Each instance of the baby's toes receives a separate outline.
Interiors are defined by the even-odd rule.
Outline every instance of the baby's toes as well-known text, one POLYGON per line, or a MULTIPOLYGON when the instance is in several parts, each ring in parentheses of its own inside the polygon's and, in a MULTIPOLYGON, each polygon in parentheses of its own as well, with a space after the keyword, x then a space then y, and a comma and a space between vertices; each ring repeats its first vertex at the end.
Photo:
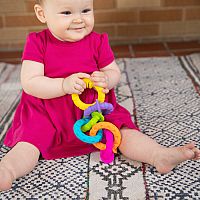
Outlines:
POLYGON ((193 142, 187 143, 189 144, 184 145, 185 148, 193 150, 195 147, 195 142, 191 141, 193 142))
POLYGON ((194 153, 194 157, 193 160, 199 160, 200 158, 200 150, 198 148, 194 148, 192 149, 194 153))

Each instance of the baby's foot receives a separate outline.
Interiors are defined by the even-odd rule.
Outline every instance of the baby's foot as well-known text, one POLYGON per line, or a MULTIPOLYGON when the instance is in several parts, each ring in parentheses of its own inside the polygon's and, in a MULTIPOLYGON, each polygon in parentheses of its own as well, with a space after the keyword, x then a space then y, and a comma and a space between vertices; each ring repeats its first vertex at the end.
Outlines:
POLYGON ((162 148, 158 151, 155 153, 154 162, 153 164, 156 168, 159 173, 164 174, 168 173, 169 172, 179 164, 183 162, 184 161, 193 159, 196 160, 200 159, 200 150, 196 148, 195 147, 195 143, 193 142, 190 143, 183 146, 178 147, 162 148))
POLYGON ((12 183, 14 180, 13 174, 6 168, 1 166, 0 169, 0 191, 5 191, 11 189, 12 183))

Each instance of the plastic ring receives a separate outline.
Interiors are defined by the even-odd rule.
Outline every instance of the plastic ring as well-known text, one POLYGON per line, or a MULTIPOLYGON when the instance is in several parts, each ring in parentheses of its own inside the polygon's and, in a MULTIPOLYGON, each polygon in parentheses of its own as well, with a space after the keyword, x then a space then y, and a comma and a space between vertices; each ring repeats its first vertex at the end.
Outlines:
MULTIPOLYGON (((107 129, 113 133, 114 138, 114 142, 113 149, 112 149, 114 153, 117 153, 117 147, 120 145, 121 141, 121 135, 119 129, 113 124, 109 122, 100 122, 96 124, 92 127, 92 128, 89 133, 91 137, 92 136, 96 135, 97 131, 101 129, 107 129)), ((106 149, 106 145, 101 142, 100 142, 93 144, 95 147, 101 150, 105 150, 106 149)))
MULTIPOLYGON (((113 110, 113 105, 109 103, 105 102, 101 103, 99 103, 99 106, 104 116, 105 115, 111 113, 113 110)), ((85 110, 84 111, 84 117, 89 117, 91 113, 98 110, 97 104, 95 104, 89 107, 85 110)))
MULTIPOLYGON (((86 78, 83 79, 83 80, 86 84, 86 88, 90 88, 89 89, 93 88, 97 91, 98 95, 98 101, 102 103, 103 101, 104 103, 105 97, 105 93, 102 92, 103 88, 102 87, 94 86, 91 80, 86 78)), ((87 104, 81 101, 78 94, 72 94, 72 99, 75 105, 81 109, 81 110, 85 110, 86 109, 90 106, 94 105, 96 103, 88 104, 87 104)))
POLYGON ((92 115, 92 117, 89 122, 81 127, 81 130, 84 132, 86 132, 90 130, 93 126, 94 125, 98 122, 100 122, 104 121, 104 117, 101 113, 97 112, 93 112, 92 115))
POLYGON ((87 135, 81 131, 81 127, 86 124, 91 120, 87 118, 82 118, 84 119, 77 120, 76 123, 75 123, 73 128, 74 132, 77 137, 78 138, 82 141, 86 143, 93 144, 98 142, 102 140, 103 132, 102 130, 98 131, 96 135, 95 136, 91 136, 87 135))
POLYGON ((100 157, 103 162, 108 164, 112 162, 114 159, 114 154, 112 150, 113 146, 114 139, 113 136, 112 132, 108 131, 110 130, 105 129, 103 132, 104 136, 105 134, 106 140, 106 149, 104 150, 100 150, 100 157))

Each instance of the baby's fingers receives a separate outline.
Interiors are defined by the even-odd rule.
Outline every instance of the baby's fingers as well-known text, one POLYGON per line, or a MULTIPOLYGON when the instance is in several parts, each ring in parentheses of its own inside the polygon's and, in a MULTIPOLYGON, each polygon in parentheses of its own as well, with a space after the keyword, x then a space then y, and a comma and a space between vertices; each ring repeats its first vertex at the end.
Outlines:
POLYGON ((109 92, 109 91, 110 90, 106 88, 101 91, 106 94, 109 92))
POLYGON ((91 75, 91 77, 104 77, 105 75, 103 72, 99 71, 94 71, 91 75))
POLYGON ((81 73, 78 73, 76 74, 78 78, 82 78, 80 79, 85 78, 90 78, 90 75, 89 74, 80 72, 81 73))
POLYGON ((105 82, 106 84, 106 77, 105 76, 101 77, 99 77, 93 76, 95 77, 91 77, 91 80, 94 82, 105 82))
POLYGON ((86 83, 81 79, 77 79, 76 82, 76 84, 80 85, 83 89, 86 89, 86 83))
POLYGON ((81 94, 84 90, 84 89, 81 85, 77 84, 75 84, 74 89, 74 93, 81 94))
POLYGON ((107 84, 105 81, 101 82, 97 81, 98 82, 94 81, 93 80, 94 86, 98 86, 103 88, 107 88, 108 85, 107 84))

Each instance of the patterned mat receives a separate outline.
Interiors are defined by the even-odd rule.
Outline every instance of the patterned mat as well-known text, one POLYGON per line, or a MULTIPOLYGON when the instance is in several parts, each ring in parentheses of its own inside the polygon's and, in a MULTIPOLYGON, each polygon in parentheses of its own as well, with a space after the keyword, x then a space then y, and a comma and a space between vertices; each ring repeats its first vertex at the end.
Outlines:
MULTIPOLYGON (((126 69, 129 78, 131 90, 133 91, 136 107, 137 124, 138 124, 142 132, 150 136, 160 143, 166 146, 176 146, 194 140, 200 148, 200 105, 199 86, 197 80, 199 80, 199 66, 195 64, 195 56, 188 56, 180 58, 162 58, 138 59, 133 62, 130 60, 125 60, 126 69), (194 71, 195 69, 197 73, 190 73, 194 71)), ((188 161, 183 163, 171 172, 165 175, 158 174, 154 168, 148 165, 146 167, 145 174, 145 178, 147 193, 147 199, 167 199, 171 200, 178 199, 187 199, 189 200, 200 199, 200 161, 188 161)))
MULTIPOLYGON (((41 160, 35 169, 28 175, 15 181, 11 190, 0 194, 0 199, 4 200, 15 199, 57 199, 76 200, 80 199, 99 200, 118 200, 171 199, 200 199, 200 162, 190 161, 184 162, 167 175, 161 175, 157 173, 153 167, 129 160, 118 154, 114 161, 109 165, 102 163, 99 159, 99 153, 92 154, 78 157, 48 161, 41 160)), ((118 60, 119 65, 122 72, 122 77, 121 82, 116 89, 118 102, 130 111, 133 119, 144 133, 155 139, 160 143, 166 146, 176 146, 187 142, 193 139, 200 146, 200 99, 199 92, 200 85, 198 84, 200 68, 198 60, 200 58, 199 54, 185 57, 130 59, 122 59, 118 60)), ((19 101, 20 93, 20 89, 18 77, 20 66, 8 65, 2 63, 0 66, 0 108, 1 124, 0 135, 1 141, 9 125, 12 118, 13 111, 19 101)), ((0 154, 1 158, 9 149, 3 145, 0 154)))
POLYGON ((20 65, 14 65, 2 63, 0 63, 0 145, 1 147, 3 137, 10 124, 12 120, 13 114, 17 104, 19 103, 20 96, 21 92, 21 88, 19 79, 20 69, 20 65))

